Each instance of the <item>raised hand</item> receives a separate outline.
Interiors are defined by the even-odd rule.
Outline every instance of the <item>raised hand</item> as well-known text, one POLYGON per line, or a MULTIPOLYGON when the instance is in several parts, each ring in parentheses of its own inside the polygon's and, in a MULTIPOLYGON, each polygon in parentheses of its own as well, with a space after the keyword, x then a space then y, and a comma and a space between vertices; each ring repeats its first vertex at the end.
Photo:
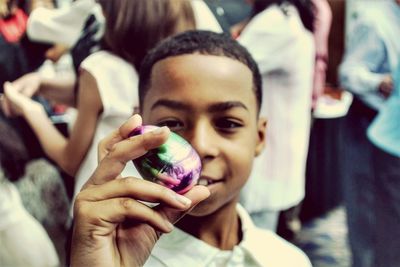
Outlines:
POLYGON ((171 190, 158 184, 132 177, 122 178, 120 174, 127 163, 133 159, 143 155, 149 150, 157 147, 167 140, 169 133, 169 128, 163 127, 156 131, 128 138, 130 131, 141 124, 141 117, 135 114, 131 119, 103 140, 99 146, 99 166, 77 197, 74 208, 74 214, 75 218, 72 247, 71 266, 143 266, 150 254, 160 235, 171 231, 175 223, 198 203, 208 197, 210 193, 206 187, 196 186, 183 196, 177 194, 171 190), (160 203, 152 209, 141 201, 160 203))

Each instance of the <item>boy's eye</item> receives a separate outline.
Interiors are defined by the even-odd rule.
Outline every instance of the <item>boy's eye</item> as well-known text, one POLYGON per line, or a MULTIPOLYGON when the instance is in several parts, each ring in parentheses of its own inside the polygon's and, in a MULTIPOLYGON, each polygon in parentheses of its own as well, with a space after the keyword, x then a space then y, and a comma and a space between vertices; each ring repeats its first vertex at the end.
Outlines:
POLYGON ((166 126, 172 131, 176 131, 182 129, 184 126, 184 124, 178 120, 174 120, 171 119, 167 120, 161 121, 157 123, 157 126, 162 127, 162 126, 166 126))
POLYGON ((240 122, 236 120, 227 118, 220 118, 222 119, 218 119, 215 123, 215 126, 219 129, 221 130, 230 131, 234 130, 243 126, 244 125, 240 122))

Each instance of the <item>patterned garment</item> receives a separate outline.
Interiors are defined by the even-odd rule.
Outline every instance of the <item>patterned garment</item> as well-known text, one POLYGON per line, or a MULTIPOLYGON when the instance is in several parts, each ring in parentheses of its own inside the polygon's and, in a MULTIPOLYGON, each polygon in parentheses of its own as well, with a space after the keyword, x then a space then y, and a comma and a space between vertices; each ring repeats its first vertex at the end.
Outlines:
POLYGON ((347 239, 346 215, 344 207, 338 207, 324 215, 304 224, 302 229, 296 237, 294 243, 304 251, 310 259, 314 267, 350 267, 350 263, 351 259, 347 239))
POLYGON ((27 164, 25 174, 22 178, 15 183, 15 185, 20 193, 22 202, 24 206, 31 215, 44 225, 46 229, 53 228, 65 227, 68 220, 69 202, 67 194, 61 177, 57 169, 47 161, 43 159, 35 160, 27 164))

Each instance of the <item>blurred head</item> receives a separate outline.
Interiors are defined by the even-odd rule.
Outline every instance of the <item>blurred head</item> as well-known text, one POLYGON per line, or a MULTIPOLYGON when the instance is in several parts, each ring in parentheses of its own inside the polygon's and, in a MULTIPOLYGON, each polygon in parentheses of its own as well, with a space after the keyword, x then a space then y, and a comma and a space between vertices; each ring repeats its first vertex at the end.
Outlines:
POLYGON ((8 16, 13 13, 18 4, 18 0, 0 0, 0 18, 4 18, 8 16))
POLYGON ((29 160, 28 155, 29 154, 22 139, 15 130, 9 123, 6 118, 1 115, 0 118, 0 167, 3 171, 6 177, 11 181, 15 181, 22 177, 25 171, 25 166, 29 160))
POLYGON ((104 39, 106 48, 115 54, 132 63, 138 70, 145 54, 161 40, 171 35, 187 30, 195 28, 195 21, 190 1, 186 0, 176 0, 172 1, 168 0, 98 0, 102 7, 104 15, 106 19, 106 27, 104 39))
POLYGON ((265 126, 265 121, 258 116, 261 100, 261 78, 256 64, 246 49, 227 36, 205 31, 191 31, 171 38, 162 43, 149 53, 144 60, 140 72, 139 92, 142 117, 144 123, 161 126, 166 126, 189 141, 200 156, 202 164, 201 181, 206 183, 211 192, 211 197, 200 203, 190 214, 194 216, 203 216, 213 213, 223 206, 238 200, 239 192, 249 177, 254 157, 260 153, 264 146, 265 126))

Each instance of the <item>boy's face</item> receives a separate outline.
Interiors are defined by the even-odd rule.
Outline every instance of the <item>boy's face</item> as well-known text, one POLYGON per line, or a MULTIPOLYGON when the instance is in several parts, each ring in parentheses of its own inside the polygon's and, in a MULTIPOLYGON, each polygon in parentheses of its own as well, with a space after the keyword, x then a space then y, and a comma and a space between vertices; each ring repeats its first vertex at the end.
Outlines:
POLYGON ((250 173, 254 156, 258 155, 264 146, 265 122, 257 117, 256 98, 253 89, 252 73, 248 67, 240 62, 226 57, 194 54, 166 58, 156 63, 152 69, 151 86, 146 95, 143 102, 142 113, 144 123, 154 125, 165 125, 189 141, 201 157, 202 163, 201 179, 213 182, 208 187, 212 195, 206 200, 200 203, 190 214, 196 216, 204 216, 214 212, 227 203, 238 198, 240 190, 247 180, 250 173))

